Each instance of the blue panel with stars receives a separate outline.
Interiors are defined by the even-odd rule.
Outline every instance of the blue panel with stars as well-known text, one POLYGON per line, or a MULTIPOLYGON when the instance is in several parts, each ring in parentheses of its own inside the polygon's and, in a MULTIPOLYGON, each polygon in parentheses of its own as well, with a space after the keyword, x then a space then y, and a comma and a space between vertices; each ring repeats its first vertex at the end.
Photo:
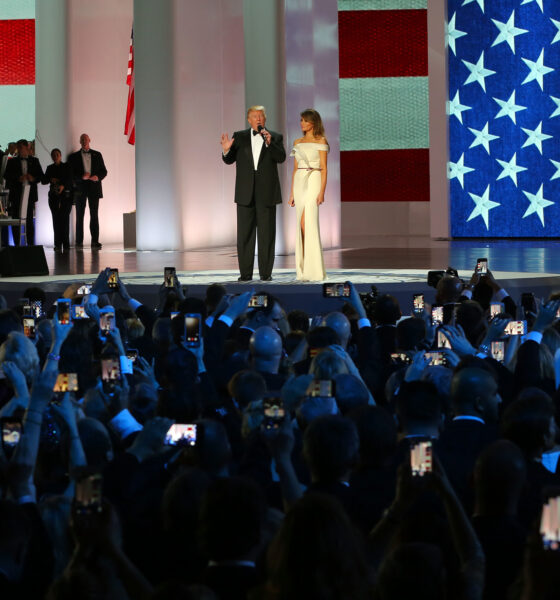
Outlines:
POLYGON ((451 232, 453 237, 560 237, 560 0, 448 0, 448 21, 446 25, 449 65, 449 91, 447 109, 449 124, 449 173, 451 232))

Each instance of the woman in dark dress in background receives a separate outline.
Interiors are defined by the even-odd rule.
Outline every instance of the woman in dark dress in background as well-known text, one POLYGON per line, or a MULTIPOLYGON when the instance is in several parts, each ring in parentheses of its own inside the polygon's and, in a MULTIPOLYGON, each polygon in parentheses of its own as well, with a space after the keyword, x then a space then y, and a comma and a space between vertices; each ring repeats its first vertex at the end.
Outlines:
POLYGON ((71 182, 71 175, 67 164, 62 162, 62 156, 61 152, 58 148, 54 148, 51 152, 51 156, 53 163, 48 166, 43 179, 43 183, 50 185, 48 196, 49 207, 52 214, 54 234, 54 249, 57 253, 63 250, 69 251, 69 222, 72 205, 71 182))

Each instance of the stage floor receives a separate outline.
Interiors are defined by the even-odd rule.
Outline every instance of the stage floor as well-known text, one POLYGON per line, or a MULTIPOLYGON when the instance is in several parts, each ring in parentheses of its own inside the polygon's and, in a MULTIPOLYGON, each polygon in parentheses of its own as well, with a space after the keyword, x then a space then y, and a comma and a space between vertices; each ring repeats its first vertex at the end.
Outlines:
MULTIPOLYGON (((531 291, 540 296, 547 296, 551 289, 560 290, 560 246, 557 240, 434 240, 424 237, 387 237, 345 239, 345 247, 324 251, 328 281, 353 281, 360 291, 367 291, 373 283, 381 293, 393 293, 406 311, 413 293, 425 292, 427 301, 432 300, 434 290, 426 285, 426 271, 445 269, 448 265, 458 269, 462 277, 469 278, 478 257, 488 257, 489 268, 516 300, 523 291, 531 291)), ((256 280, 249 284, 237 282, 238 273, 235 247, 182 251, 140 251, 127 249, 114 245, 105 245, 101 251, 93 251, 86 246, 82 252, 71 249, 68 253, 58 254, 51 248, 44 248, 50 273, 49 277, 0 278, 0 292, 11 302, 17 300, 28 285, 40 285, 54 300, 71 281, 92 281, 104 267, 118 268, 121 277, 135 297, 144 302, 154 303, 164 266, 175 266, 181 282, 193 296, 203 296, 206 286, 213 282, 224 283, 233 294, 251 285, 256 289, 267 289, 282 298, 286 309, 304 305, 319 311, 332 309, 332 301, 319 299, 318 284, 296 282, 293 255, 276 256, 272 283, 260 283, 255 267, 256 280)))

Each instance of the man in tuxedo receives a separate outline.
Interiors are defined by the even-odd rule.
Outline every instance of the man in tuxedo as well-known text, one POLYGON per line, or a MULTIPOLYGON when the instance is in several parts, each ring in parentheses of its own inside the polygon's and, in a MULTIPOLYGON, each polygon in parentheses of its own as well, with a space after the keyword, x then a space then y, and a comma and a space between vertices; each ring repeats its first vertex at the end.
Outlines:
POLYGON ((80 136, 81 150, 73 153, 67 159, 72 173, 75 190, 76 216, 76 236, 75 245, 77 249, 83 249, 83 226, 86 202, 89 202, 90 218, 91 249, 99 249, 103 246, 99 243, 99 232, 98 211, 99 199, 103 197, 101 181, 106 177, 107 171, 101 153, 90 148, 90 137, 85 133, 80 136))
POLYGON ((247 110, 248 129, 235 132, 230 140, 227 133, 221 135, 222 155, 223 161, 227 164, 236 163, 235 201, 237 205, 237 248, 240 273, 239 282, 252 280, 255 248, 255 235, 258 234, 258 264, 261 281, 270 281, 274 260, 276 221, 276 205, 281 203, 281 191, 277 165, 285 160, 286 156, 282 135, 265 129, 266 117, 264 106, 252 106, 247 110))
MULTIPOLYGON (((27 245, 34 245, 34 226, 33 219, 35 203, 38 199, 37 184, 41 182, 43 175, 43 171, 38 159, 30 155, 28 140, 22 139, 17 142, 17 156, 10 159, 6 164, 4 176, 9 193, 8 202, 8 213, 11 218, 19 218, 23 194, 29 187, 29 193, 26 217, 26 237, 27 245)), ((20 227, 15 225, 12 229, 12 234, 15 246, 20 244, 20 227)), ((3 242, 7 242, 4 237, 3 242)))

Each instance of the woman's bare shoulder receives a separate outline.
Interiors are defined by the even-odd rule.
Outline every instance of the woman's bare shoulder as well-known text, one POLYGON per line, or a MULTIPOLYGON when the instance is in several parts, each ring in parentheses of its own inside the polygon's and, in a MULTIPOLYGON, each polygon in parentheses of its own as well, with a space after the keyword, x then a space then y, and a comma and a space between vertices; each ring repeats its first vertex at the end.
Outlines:
POLYGON ((295 140, 294 141, 294 145, 296 145, 302 143, 304 138, 299 138, 295 140))

